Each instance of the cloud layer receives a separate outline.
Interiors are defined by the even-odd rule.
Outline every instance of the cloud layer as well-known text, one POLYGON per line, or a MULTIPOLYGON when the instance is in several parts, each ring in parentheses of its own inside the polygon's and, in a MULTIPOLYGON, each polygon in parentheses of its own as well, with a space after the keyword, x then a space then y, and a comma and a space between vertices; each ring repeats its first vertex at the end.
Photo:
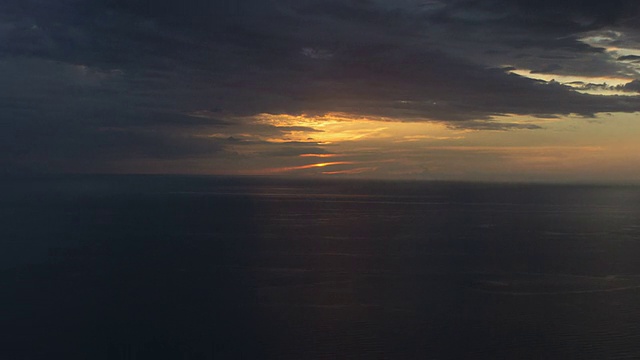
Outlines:
MULTIPOLYGON (((638 8, 637 1, 457 0, 450 1, 386 0, 196 0, 187 2, 138 0, 7 0, 0 4, 0 112, 4 130, 0 138, 3 162, 15 166, 25 163, 88 169, 104 168, 112 161, 128 157, 167 159, 206 156, 233 156, 228 137, 200 136, 204 133, 258 133, 262 135, 295 131, 247 121, 258 114, 319 115, 337 113, 399 121, 440 121, 456 128, 504 130, 520 128, 535 129, 536 125, 500 123, 494 119, 506 115, 549 117, 574 114, 591 118, 599 113, 640 111, 640 98, 634 96, 586 94, 558 81, 544 81, 515 74, 511 69, 528 69, 531 73, 628 79, 628 83, 617 88, 631 95, 638 91, 638 55, 608 48, 639 49, 638 8)), ((291 149, 318 145, 311 141, 286 147, 291 149)), ((284 152, 280 144, 270 152, 284 152)))

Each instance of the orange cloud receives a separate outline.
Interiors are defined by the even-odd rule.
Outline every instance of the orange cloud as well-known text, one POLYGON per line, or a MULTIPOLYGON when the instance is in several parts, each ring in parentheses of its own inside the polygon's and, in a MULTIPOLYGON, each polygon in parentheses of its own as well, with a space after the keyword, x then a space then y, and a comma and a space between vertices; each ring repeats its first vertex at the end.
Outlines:
POLYGON ((308 153, 310 154, 301 154, 298 156, 303 157, 312 157, 325 158, 336 157, 343 156, 339 154, 312 154, 308 153))
POLYGON ((273 173, 286 172, 314 168, 318 168, 330 166, 354 164, 354 162, 348 161, 336 161, 338 162, 333 162, 317 163, 298 166, 287 167, 275 168, 265 169, 260 172, 267 173, 273 173))
POLYGON ((374 171, 378 169, 377 167, 360 167, 362 168, 357 168, 345 170, 331 171, 327 171, 321 173, 325 175, 348 174, 360 174, 366 172, 374 171))

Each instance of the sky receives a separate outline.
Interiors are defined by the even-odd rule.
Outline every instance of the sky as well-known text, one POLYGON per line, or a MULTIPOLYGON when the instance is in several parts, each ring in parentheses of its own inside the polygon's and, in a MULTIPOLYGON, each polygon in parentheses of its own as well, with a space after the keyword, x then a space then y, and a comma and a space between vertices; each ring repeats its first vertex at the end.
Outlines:
POLYGON ((3 0, 0 4, 0 164, 3 173, 123 173, 306 176, 426 180, 592 182, 640 182, 640 3, 636 0, 250 0, 3 0))

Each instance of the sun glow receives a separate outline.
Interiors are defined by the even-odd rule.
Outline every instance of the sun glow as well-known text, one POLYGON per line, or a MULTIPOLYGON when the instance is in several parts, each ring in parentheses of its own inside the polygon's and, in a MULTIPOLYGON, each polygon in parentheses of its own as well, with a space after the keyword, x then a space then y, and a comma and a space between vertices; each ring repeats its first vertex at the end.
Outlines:
POLYGON ((330 166, 343 165, 349 165, 355 163, 351 161, 337 161, 335 162, 316 163, 297 166, 274 168, 265 169, 259 172, 266 173, 279 173, 316 168, 322 168, 330 166))
POLYGON ((588 119, 578 116, 556 116, 542 117, 511 114, 496 115, 492 120, 458 122, 406 121, 331 113, 317 116, 309 115, 266 114, 243 118, 239 125, 214 128, 215 132, 201 135, 224 144, 226 150, 235 154, 227 160, 211 159, 211 166, 224 167, 229 174, 308 176, 343 176, 383 178, 450 179, 529 179, 544 178, 565 179, 575 173, 596 180, 603 169, 610 168, 627 177, 640 177, 636 167, 623 166, 629 162, 638 163, 637 150, 638 114, 622 114, 602 115, 598 118, 588 119))
POLYGON ((343 155, 339 154, 320 154, 311 153, 307 154, 302 154, 298 156, 303 157, 310 157, 325 158, 338 157, 343 155))
MULTIPOLYGON (((465 130, 454 130, 445 124, 427 121, 405 121, 383 117, 366 117, 340 113, 327 113, 329 114, 314 116, 310 115, 266 114, 260 114, 252 119, 257 124, 272 126, 282 130, 282 136, 273 136, 263 137, 262 140, 276 143, 293 142, 291 141, 314 143, 322 145, 328 145, 347 142, 354 143, 380 140, 392 142, 413 141, 436 141, 456 139, 463 139, 465 130)), ((321 157, 314 154, 304 156, 314 156, 321 157)), ((334 155, 323 155, 329 157, 334 155)))
POLYGON ((325 171, 321 173, 324 175, 342 175, 347 174, 351 175, 356 174, 360 174, 377 170, 379 168, 375 167, 362 167, 360 168, 356 168, 345 170, 329 171, 325 171))

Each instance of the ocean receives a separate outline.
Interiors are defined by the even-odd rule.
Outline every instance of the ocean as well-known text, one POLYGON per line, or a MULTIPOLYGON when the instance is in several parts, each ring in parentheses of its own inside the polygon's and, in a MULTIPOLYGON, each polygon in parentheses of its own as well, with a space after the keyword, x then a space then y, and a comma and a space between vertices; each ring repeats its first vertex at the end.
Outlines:
POLYGON ((0 179, 0 359, 77 359, 471 359, 640 359, 640 187, 628 186, 367 181, 188 176, 63 175, 0 179))

